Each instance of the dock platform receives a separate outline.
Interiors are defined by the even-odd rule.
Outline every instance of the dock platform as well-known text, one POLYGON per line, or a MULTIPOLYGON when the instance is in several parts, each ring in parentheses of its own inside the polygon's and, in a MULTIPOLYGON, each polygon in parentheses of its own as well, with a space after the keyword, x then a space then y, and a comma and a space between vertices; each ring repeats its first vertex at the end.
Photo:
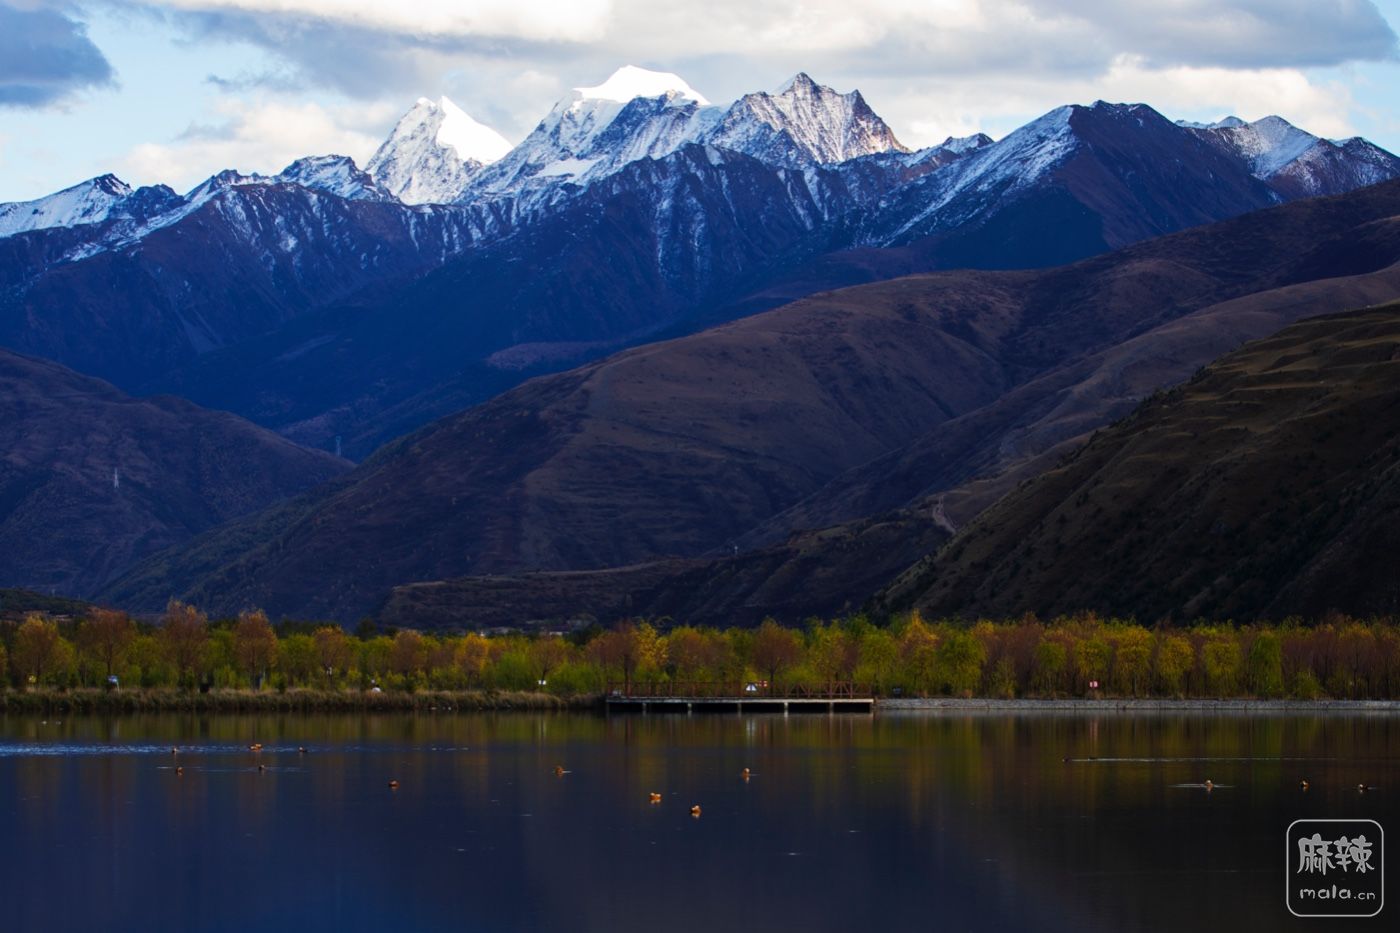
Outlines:
POLYGON ((820 688, 798 687, 783 689, 771 688, 766 684, 702 684, 665 683, 641 685, 610 685, 605 695, 605 708, 610 713, 719 713, 723 712, 825 713, 848 712, 873 713, 875 708, 874 692, 848 683, 834 684, 820 688))

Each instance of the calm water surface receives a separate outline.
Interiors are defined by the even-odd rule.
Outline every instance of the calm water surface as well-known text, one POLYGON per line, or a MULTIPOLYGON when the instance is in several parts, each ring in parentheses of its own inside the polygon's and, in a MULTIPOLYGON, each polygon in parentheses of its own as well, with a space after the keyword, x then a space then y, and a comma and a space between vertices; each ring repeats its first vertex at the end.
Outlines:
POLYGON ((1299 817, 1366 817, 1400 830, 1400 718, 1390 716, 944 714, 936 715, 615 717, 553 715, 2 718, 0 728, 0 928, 14 930, 735 931, 999 930, 1012 931, 1189 931, 1394 929, 1395 903, 1374 920, 1298 920, 1283 907, 1283 832, 1299 817), (1208 779, 1223 788, 1180 787, 1208 779))

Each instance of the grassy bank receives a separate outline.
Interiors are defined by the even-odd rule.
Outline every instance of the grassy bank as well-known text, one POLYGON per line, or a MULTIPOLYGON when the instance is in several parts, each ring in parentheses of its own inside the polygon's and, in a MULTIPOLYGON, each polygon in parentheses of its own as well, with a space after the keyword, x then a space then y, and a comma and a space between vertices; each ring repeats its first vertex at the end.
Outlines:
POLYGON ((594 709, 598 698, 586 696, 566 698, 536 692, 486 691, 373 692, 290 689, 283 691, 259 691, 240 689, 213 690, 204 693, 166 688, 109 691, 93 689, 0 690, 0 713, 122 713, 179 712, 214 713, 300 712, 354 713, 377 712, 427 712, 534 711, 594 709))

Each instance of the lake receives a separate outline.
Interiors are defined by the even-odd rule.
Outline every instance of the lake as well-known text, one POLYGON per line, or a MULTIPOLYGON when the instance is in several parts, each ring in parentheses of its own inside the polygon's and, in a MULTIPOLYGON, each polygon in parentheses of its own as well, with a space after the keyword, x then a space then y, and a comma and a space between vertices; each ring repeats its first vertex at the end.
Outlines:
MULTIPOLYGON (((10 930, 765 931, 907 930, 1162 931, 1320 930, 1340 921, 1295 920, 1284 906, 1284 833, 1298 817, 1370 818, 1400 828, 1400 719, 1393 715, 939 713, 935 714, 616 716, 568 714, 15 717, 0 718, 0 912, 10 930)), ((1376 928, 1397 910, 1390 904, 1377 920, 1351 921, 1346 928, 1376 928)))

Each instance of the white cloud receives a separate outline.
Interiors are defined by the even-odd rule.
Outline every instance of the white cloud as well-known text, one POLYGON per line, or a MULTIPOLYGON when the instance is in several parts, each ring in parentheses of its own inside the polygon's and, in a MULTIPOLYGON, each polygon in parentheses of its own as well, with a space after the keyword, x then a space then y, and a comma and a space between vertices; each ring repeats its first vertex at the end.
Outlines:
POLYGON ((235 11, 334 21, 361 28, 390 31, 414 36, 450 36, 479 35, 509 37, 540 41, 583 41, 599 38, 611 5, 610 0, 547 0, 543 2, 524 0, 411 0, 407 2, 386 2, 382 0, 156 0, 156 4, 179 10, 203 12, 235 11))
POLYGON ((1320 136, 1344 136, 1354 131, 1348 115, 1354 107, 1349 89, 1339 83, 1316 83, 1297 69, 1239 69, 1180 67, 1161 69, 1148 68, 1134 57, 1124 56, 1114 62, 1102 81, 1105 86, 1120 90, 1123 99, 1141 100, 1176 114, 1236 115, 1248 120, 1279 113, 1320 136))
POLYGON ((863 90, 875 109, 884 116, 905 143, 915 146, 935 144, 950 135, 961 136, 980 131, 999 136, 1032 118, 1065 103, 1090 103, 1098 99, 1147 103, 1171 119, 1213 120, 1231 114, 1250 120, 1275 113, 1315 134, 1338 138, 1356 133, 1351 114, 1356 110, 1349 87, 1339 81, 1319 82, 1298 69, 1235 69, 1182 66, 1158 69, 1146 66, 1139 56, 1118 56, 1100 75, 1025 82, 1011 77, 987 80, 939 82, 937 91, 877 80, 863 90))
POLYGON ((349 156, 362 166, 382 140, 376 131, 365 129, 393 120, 388 106, 368 108, 363 105, 327 107, 314 103, 292 103, 274 100, 249 100, 225 97, 215 103, 216 123, 193 125, 177 139, 163 143, 143 143, 133 148, 121 161, 119 174, 136 184, 164 183, 184 192, 216 172, 233 167, 243 173, 275 174, 299 157, 331 153, 349 156))

